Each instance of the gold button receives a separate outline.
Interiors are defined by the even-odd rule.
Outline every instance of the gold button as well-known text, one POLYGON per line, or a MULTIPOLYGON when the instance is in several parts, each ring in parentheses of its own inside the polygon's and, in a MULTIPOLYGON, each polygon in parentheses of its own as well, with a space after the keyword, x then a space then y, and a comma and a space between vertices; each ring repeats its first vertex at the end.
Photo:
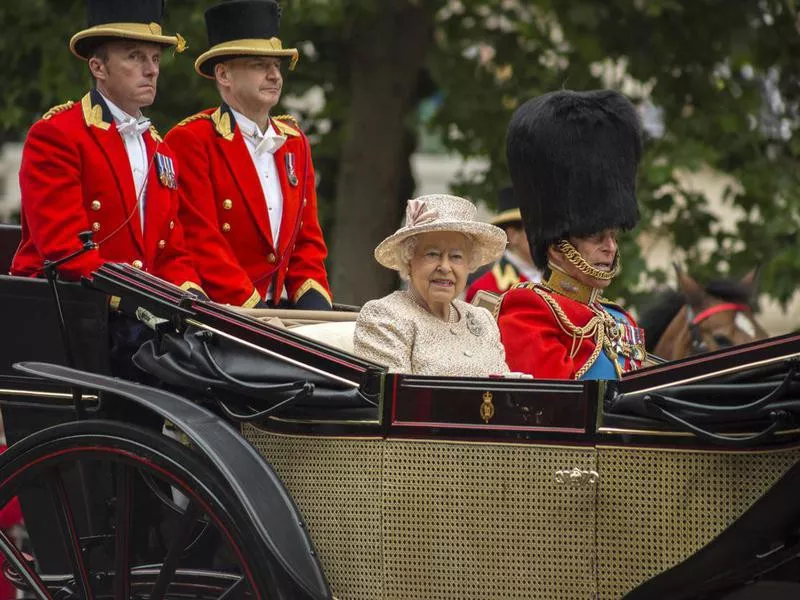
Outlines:
POLYGON ((90 205, 92 211, 99 211, 101 208, 101 202, 97 200, 93 200, 90 205))
POLYGON ((222 204, 224 210, 231 210, 233 204, 231 200, 229 199, 225 199, 222 204))
POLYGON ((274 253, 270 253, 267 257, 267 261, 271 264, 273 264, 277 261, 276 256, 274 253))
POLYGON ((101 227, 101 224, 98 222, 94 222, 92 225, 92 229, 95 233, 96 232, 100 231, 101 227))
POLYGON ((167 244, 165 240, 164 241, 163 239, 158 242, 158 246, 160 249, 164 249, 165 248, 167 244))
POLYGON ((227 223, 223 223, 222 227, 222 231, 224 232, 228 232, 231 230, 231 226, 230 224, 226 222, 227 223))
POLYGON ((137 259, 132 262, 132 266, 136 268, 137 269, 142 269, 143 267, 143 263, 142 261, 137 259))
POLYGON ((169 229, 172 230, 174 229, 175 225, 174 219, 169 222, 169 229))

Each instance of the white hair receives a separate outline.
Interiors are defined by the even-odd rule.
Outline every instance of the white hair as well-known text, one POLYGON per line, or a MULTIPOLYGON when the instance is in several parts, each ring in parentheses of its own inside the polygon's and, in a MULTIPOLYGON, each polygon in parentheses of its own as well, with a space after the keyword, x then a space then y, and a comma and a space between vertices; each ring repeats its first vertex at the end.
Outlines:
MULTIPOLYGON (((414 257, 419 241, 418 236, 422 234, 417 234, 409 237, 400 242, 398 251, 399 257, 399 274, 401 279, 405 281, 409 280, 410 276, 410 261, 414 257)), ((469 234, 458 232, 466 238, 468 246, 467 251, 468 265, 468 269, 470 273, 477 269, 482 264, 479 264, 481 253, 479 248, 474 239, 469 234)))

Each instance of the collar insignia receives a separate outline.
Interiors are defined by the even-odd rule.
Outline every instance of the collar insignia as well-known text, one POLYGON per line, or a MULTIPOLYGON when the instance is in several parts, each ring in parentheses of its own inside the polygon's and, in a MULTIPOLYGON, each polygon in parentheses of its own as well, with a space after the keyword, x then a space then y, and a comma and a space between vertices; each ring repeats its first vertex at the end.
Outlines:
POLYGON ((81 101, 82 110, 85 123, 89 127, 95 126, 104 131, 109 129, 113 119, 108 108, 100 95, 96 90, 92 90, 83 97, 81 101))
POLYGON ((210 118, 213 123, 218 134, 227 141, 232 141, 234 137, 233 129, 235 121, 233 121, 230 111, 227 106, 223 104, 212 113, 210 118))
POLYGON ((500 292, 505 292, 520 281, 520 277, 511 263, 507 262, 503 265, 503 260, 496 262, 492 269, 492 273, 495 279, 496 285, 500 292))

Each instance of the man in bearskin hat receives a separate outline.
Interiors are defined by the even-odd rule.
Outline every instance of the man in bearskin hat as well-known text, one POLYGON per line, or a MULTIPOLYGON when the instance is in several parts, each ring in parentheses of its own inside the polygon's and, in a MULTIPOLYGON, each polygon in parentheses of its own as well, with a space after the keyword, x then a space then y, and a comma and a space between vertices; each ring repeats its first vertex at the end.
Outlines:
POLYGON ((497 317, 510 369, 542 378, 565 379, 616 379, 624 373, 640 367, 645 357, 644 335, 632 317, 620 307, 604 300, 600 295, 620 270, 617 232, 633 228, 639 219, 635 180, 641 153, 642 135, 636 111, 626 98, 611 89, 585 92, 560 91, 542 95, 523 104, 512 117, 507 134, 507 155, 511 177, 531 246, 534 262, 543 272, 542 284, 519 284, 504 295, 497 317))
POLYGON ((270 116, 282 93, 284 65, 293 68, 299 56, 296 49, 284 48, 278 36, 280 12, 275 0, 228 0, 205 11, 209 48, 194 63, 198 75, 215 81, 223 103, 186 118, 170 131, 166 139, 176 149, 181 169, 179 176, 182 200, 181 217, 187 229, 187 238, 204 287, 213 300, 246 307, 285 305, 303 309, 330 309, 331 297, 324 261, 327 251, 318 220, 314 170, 308 140, 292 118, 270 116))
POLYGON ((23 149, 20 177, 22 239, 11 265, 11 275, 41 277, 44 262, 62 259, 82 248, 78 233, 92 230, 97 247, 60 265, 60 275, 70 280, 89 275, 107 261, 129 263, 179 286, 202 293, 198 277, 184 245, 183 232, 178 217, 177 171, 172 152, 140 111, 154 102, 162 48, 174 46, 181 52, 184 45, 182 37, 163 34, 160 23, 163 13, 163 0, 87 0, 88 28, 77 33, 70 39, 70 50, 87 63, 96 86, 78 102, 68 102, 49 110, 30 130, 23 149))
POLYGON ((506 233, 508 242, 504 254, 483 273, 470 284, 465 295, 465 300, 470 303, 479 290, 483 290, 496 295, 501 294, 520 282, 538 282, 541 278, 541 274, 533 262, 530 247, 522 221, 519 205, 510 186, 501 189, 498 195, 498 204, 499 212, 488 222, 503 229, 506 233))

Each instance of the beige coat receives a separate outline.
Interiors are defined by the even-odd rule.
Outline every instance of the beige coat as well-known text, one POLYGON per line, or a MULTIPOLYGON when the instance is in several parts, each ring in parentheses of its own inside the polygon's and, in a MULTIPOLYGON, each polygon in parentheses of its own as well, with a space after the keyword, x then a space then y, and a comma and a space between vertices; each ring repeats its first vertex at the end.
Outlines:
POLYGON ((456 300, 452 304, 460 317, 456 323, 446 323, 418 305, 406 291, 398 291, 380 299, 367 302, 361 310, 354 333, 354 350, 357 355, 388 367, 390 371, 420 375, 484 377, 495 374, 504 374, 508 371, 497 325, 488 310, 456 300))

